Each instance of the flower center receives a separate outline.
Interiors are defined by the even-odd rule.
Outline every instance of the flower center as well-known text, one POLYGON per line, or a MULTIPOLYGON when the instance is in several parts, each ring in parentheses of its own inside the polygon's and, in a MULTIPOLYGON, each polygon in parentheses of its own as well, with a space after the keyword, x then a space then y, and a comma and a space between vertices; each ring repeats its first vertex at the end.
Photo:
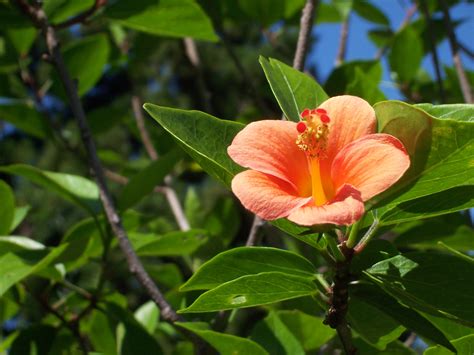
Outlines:
POLYGON ((297 124, 296 128, 299 133, 296 142, 297 146, 306 153, 308 160, 311 177, 312 197, 316 206, 324 205, 331 197, 327 195, 332 193, 332 185, 330 181, 325 183, 322 178, 320 167, 320 158, 324 158, 327 146, 330 119, 325 109, 311 109, 305 109, 301 114, 302 120, 297 124))

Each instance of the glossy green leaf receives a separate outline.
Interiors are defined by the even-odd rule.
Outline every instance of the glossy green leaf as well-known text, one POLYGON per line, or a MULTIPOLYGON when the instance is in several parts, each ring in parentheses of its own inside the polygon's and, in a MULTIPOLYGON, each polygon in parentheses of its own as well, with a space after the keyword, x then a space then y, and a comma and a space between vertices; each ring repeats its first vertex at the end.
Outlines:
MULTIPOLYGON (((379 124, 379 132, 387 133, 395 136, 401 140, 410 156, 411 164, 410 168, 395 186, 375 198, 373 201, 377 202, 386 198, 384 202, 389 204, 385 209, 389 209, 400 203, 440 192, 459 186, 473 185, 474 181, 474 166, 470 162, 474 152, 474 123, 433 118, 423 111, 407 104, 396 101, 386 101, 374 105, 379 124)), ((432 206, 425 206, 429 211, 433 212, 432 206)), ((465 204, 464 198, 459 204, 465 204)))
POLYGON ((323 323, 323 318, 309 315, 297 310, 283 310, 281 311, 277 311, 278 316, 281 320, 300 342, 306 352, 317 350, 323 345, 325 344, 336 335, 336 331, 323 323))
POLYGON ((354 330, 368 343, 380 350, 385 350, 388 344, 396 340, 404 332, 405 328, 398 322, 391 317, 385 314, 378 308, 357 298, 351 298, 347 318, 349 323, 354 330))
POLYGON ((29 105, 12 103, 14 104, 10 104, 0 105, 0 119, 8 122, 15 126, 18 129, 37 138, 45 138, 50 135, 50 130, 46 123, 46 118, 42 116, 39 112, 29 105))
POLYGON ((355 12, 361 17, 370 22, 386 26, 390 26, 390 22, 386 15, 377 7, 371 3, 367 1, 361 0, 355 0, 352 7, 355 12))
POLYGON ((421 250, 434 249, 445 250, 437 242, 441 242, 459 251, 467 252, 474 249, 474 232, 470 224, 470 219, 468 215, 462 215, 457 213, 440 217, 398 226, 393 231, 398 235, 394 241, 398 248, 413 248, 421 250))
POLYGON ((257 323, 252 332, 251 339, 258 343, 272 354, 304 355, 305 352, 300 342, 283 322, 275 311, 270 311, 268 315, 261 321, 257 323))
POLYGON ((399 81, 403 83, 408 83, 413 79, 419 68, 423 57, 423 45, 418 32, 411 27, 407 27, 398 33, 397 33, 392 43, 391 50, 389 54, 389 61, 391 70, 395 72, 398 76, 399 81))
POLYGON ((128 183, 123 189, 118 200, 118 206, 123 211, 133 206, 146 196, 152 192, 154 188, 162 183, 166 175, 169 173, 179 160, 181 152, 177 150, 174 150, 164 155, 157 160, 151 163, 145 168, 131 178, 128 183))
POLYGON ((148 301, 139 307, 134 313, 135 319, 152 335, 153 335, 159 320, 159 310, 156 304, 152 301, 148 301))
POLYGON ((98 200, 99 194, 96 184, 89 180, 80 176, 41 170, 32 166, 21 164, 15 164, 17 165, 1 166, 0 171, 5 173, 22 176, 30 181, 43 187, 50 191, 55 193, 67 200, 74 203, 90 212, 94 214, 92 207, 98 200))
POLYGON ((413 105, 416 107, 421 109, 425 111, 429 114, 437 118, 444 119, 450 119, 459 121, 470 122, 474 121, 474 104, 455 104, 435 105, 427 103, 413 105))
POLYGON ((320 232, 327 231, 328 227, 323 225, 317 226, 311 228, 299 226, 292 222, 286 219, 281 218, 270 222, 273 225, 292 236, 305 243, 319 250, 326 247, 326 241, 319 234, 320 232))
POLYGON ((55 24, 65 21, 71 17, 72 17, 91 8, 94 4, 94 0, 71 1, 65 0, 44 0, 44 9, 50 21, 55 24))
POLYGON ((268 352, 256 343, 248 339, 239 337, 210 330, 208 324, 203 322, 177 322, 176 325, 194 333, 208 343, 222 355, 245 355, 249 354, 262 355, 268 354, 268 352))
POLYGON ((110 46, 108 38, 105 34, 99 34, 88 36, 64 46, 63 53, 65 64, 72 78, 78 81, 78 91, 80 96, 85 94, 98 82, 102 75, 109 58, 110 46))
POLYGON ((460 186, 430 195, 401 203, 391 208, 383 209, 380 215, 381 225, 390 225, 438 216, 464 210, 474 207, 474 186, 460 186))
MULTIPOLYGON (((386 339, 388 338, 375 327, 372 320, 368 320, 367 323, 360 322, 364 316, 359 309, 356 309, 358 304, 364 304, 371 307, 373 316, 378 310, 379 315, 374 317, 390 318, 408 329, 413 331, 420 336, 435 343, 440 344, 449 349, 453 349, 448 339, 435 325, 415 311, 403 305, 376 286, 367 284, 352 285, 350 289, 351 298, 349 310, 353 313, 360 314, 359 323, 363 330, 368 331, 371 336, 380 334, 386 339)), ((373 343, 363 332, 362 336, 371 343, 373 343)), ((385 340, 381 338, 378 343, 372 345, 381 345, 380 340, 385 340)))
POLYGON ((15 198, 12 190, 9 185, 2 180, 0 180, 0 235, 7 235, 10 231, 14 220, 15 208, 15 198))
POLYGON ((273 303, 289 299, 312 295, 319 291, 311 279, 307 277, 295 276, 279 272, 263 272, 255 275, 246 275, 223 284, 202 294, 188 307, 179 311, 179 313, 187 313, 210 312, 229 309, 249 307, 273 303))
POLYGON ((327 95, 317 82, 306 74, 299 71, 275 59, 260 57, 259 61, 264 71, 271 88, 281 108, 285 115, 289 120, 296 121, 300 121, 300 113, 306 108, 316 108, 329 97, 327 95))
POLYGON ((278 272, 308 278, 313 278, 315 271, 314 267, 309 261, 295 253, 276 248, 260 247, 238 247, 219 254, 202 265, 196 273, 181 287, 180 291, 203 290, 212 289, 222 284, 236 279, 242 276, 258 274, 264 272, 278 272))
POLYGON ((195 1, 191 0, 137 0, 132 2, 128 1, 119 1, 107 8, 105 12, 105 16, 135 30, 161 36, 182 37, 190 37, 210 41, 217 41, 217 37, 213 30, 211 21, 195 1))
POLYGON ((134 232, 130 232, 130 239, 138 255, 143 256, 181 256, 190 255, 207 242, 207 232, 204 230, 193 229, 195 230, 171 232, 163 235, 145 234, 134 232))
POLYGON ((2 265, 2 273, 0 273, 0 297, 13 285, 34 273, 40 272, 49 265, 63 252, 65 245, 51 249, 49 252, 44 249, 31 249, 23 248, 23 251, 12 252, 10 251, 3 253, 0 250, 0 265, 2 265))
MULTIPOLYGON (((452 344, 456 350, 458 355, 465 354, 470 354, 474 353, 474 334, 471 334, 458 339, 452 341, 452 344)), ((439 346, 434 346, 426 349, 423 355, 449 355, 453 353, 453 352, 447 350, 439 346)))
POLYGON ((446 317, 467 325, 474 326, 474 310, 471 306, 474 302, 474 285, 471 281, 474 276, 474 263, 456 256, 431 252, 431 253, 414 252, 396 256, 378 263, 366 271, 371 280, 405 304, 416 309, 438 316, 446 317))
POLYGON ((124 355, 143 354, 161 354, 163 353, 158 343, 135 318, 135 317, 124 308, 112 302, 105 303, 105 309, 108 317, 120 321, 124 328, 119 327, 117 333, 117 345, 120 354, 124 355))
POLYGON ((145 104, 144 107, 147 112, 174 137, 187 153, 191 155, 197 163, 201 165, 203 169, 218 180, 229 186, 234 175, 242 170, 237 164, 233 162, 227 154, 227 148, 231 143, 236 134, 245 126, 235 122, 220 120, 214 117, 199 111, 188 111, 161 107, 151 104, 145 104))
POLYGON ((30 209, 30 206, 24 206, 20 207, 16 207, 14 213, 14 215, 12 223, 10 227, 10 233, 14 231, 24 219, 28 213, 30 209))

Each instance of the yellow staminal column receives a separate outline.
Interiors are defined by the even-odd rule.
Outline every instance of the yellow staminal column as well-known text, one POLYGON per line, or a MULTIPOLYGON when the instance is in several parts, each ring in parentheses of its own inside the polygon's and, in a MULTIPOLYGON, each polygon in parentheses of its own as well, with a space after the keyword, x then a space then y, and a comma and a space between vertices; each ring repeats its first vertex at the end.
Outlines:
POLYGON ((323 185, 320 169, 320 163, 318 157, 309 157, 310 171, 312 183, 312 194, 313 200, 316 206, 320 206, 325 204, 328 200, 323 185))

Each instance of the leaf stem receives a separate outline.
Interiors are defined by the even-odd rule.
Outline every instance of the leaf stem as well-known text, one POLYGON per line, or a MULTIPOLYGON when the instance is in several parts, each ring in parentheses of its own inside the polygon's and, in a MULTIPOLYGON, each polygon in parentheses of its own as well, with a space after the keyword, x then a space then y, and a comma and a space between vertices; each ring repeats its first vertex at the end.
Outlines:
POLYGON ((346 259, 345 255, 342 252, 336 242, 335 238, 331 235, 327 233, 322 234, 326 240, 328 244, 329 249, 332 255, 336 260, 338 262, 344 262, 346 259))
POLYGON ((356 245, 357 241, 358 233, 360 229, 363 224, 365 217, 365 215, 355 223, 352 225, 349 236, 347 240, 346 245, 348 248, 352 248, 356 245))
POLYGON ((372 224, 356 246, 354 248, 356 254, 360 253, 365 247, 370 240, 375 234, 375 233, 378 229, 380 221, 377 216, 377 212, 373 211, 372 215, 374 220, 373 220, 372 224))

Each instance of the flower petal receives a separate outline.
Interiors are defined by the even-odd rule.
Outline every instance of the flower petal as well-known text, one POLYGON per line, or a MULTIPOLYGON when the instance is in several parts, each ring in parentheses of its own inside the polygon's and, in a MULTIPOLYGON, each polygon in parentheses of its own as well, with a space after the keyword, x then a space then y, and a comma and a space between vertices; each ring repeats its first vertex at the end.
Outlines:
POLYGON ((376 119, 375 112, 368 102, 356 96, 344 95, 330 98, 321 104, 320 108, 325 109, 330 118, 329 129, 328 142, 326 154, 329 165, 338 152, 345 146, 355 140, 363 136, 370 134, 375 133, 376 129, 376 119))
POLYGON ((360 219, 364 213, 364 205, 361 199, 360 192, 352 186, 347 184, 341 187, 334 198, 330 203, 320 206, 308 205, 298 208, 289 215, 288 219, 300 225, 309 226, 321 224, 350 225, 360 219))
POLYGON ((268 174, 280 178, 295 187, 298 191, 300 195, 311 195, 311 179, 309 174, 307 160, 304 152, 299 149, 296 144, 297 134, 296 123, 292 122, 275 120, 265 120, 251 123, 238 133, 231 144, 228 148, 228 154, 235 162, 242 166, 268 174))
POLYGON ((298 196, 295 190, 291 185, 276 177, 252 170, 247 170, 236 175, 232 181, 232 190, 241 202, 243 206, 260 217, 266 220, 273 220, 279 218, 288 216, 294 209, 306 204, 311 200, 311 197, 303 198, 298 196))
POLYGON ((401 178, 410 165, 410 159, 402 143, 396 138, 387 134, 373 134, 364 137, 346 146, 338 153, 333 162, 331 172, 332 179, 336 189, 344 184, 350 184, 360 191, 363 201, 365 201, 387 189, 401 178))

